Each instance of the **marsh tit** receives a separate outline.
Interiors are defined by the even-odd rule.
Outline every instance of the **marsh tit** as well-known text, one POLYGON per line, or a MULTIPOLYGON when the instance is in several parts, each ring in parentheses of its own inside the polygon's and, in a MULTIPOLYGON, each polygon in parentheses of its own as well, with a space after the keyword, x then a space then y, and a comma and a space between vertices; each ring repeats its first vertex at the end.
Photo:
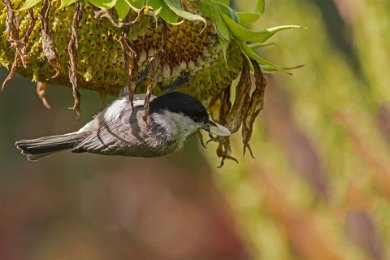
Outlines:
POLYGON ((186 94, 176 92, 172 92, 158 97, 152 97, 150 104, 149 117, 144 121, 144 105, 145 95, 136 95, 133 102, 134 112, 128 95, 119 98, 78 131, 62 135, 48 136, 35 139, 18 141, 14 144, 30 160, 37 160, 54 152, 69 149, 75 153, 87 152, 106 155, 118 155, 136 157, 155 157, 165 155, 180 150, 183 146, 187 137, 201 128, 217 136, 227 136, 231 134, 227 128, 210 120, 207 111, 200 101, 186 94))

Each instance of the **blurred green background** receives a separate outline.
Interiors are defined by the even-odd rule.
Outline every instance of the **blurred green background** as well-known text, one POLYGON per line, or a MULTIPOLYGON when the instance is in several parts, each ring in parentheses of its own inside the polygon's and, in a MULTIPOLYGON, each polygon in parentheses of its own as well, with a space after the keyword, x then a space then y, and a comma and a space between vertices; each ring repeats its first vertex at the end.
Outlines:
MULTIPOLYGON (((390 259, 390 162, 389 158, 390 136, 390 21, 388 0, 267 0, 266 13, 256 25, 257 29, 284 24, 307 25, 308 30, 288 31, 271 38, 275 44, 260 50, 263 55, 277 64, 289 66, 305 64, 303 68, 294 71, 294 75, 275 74, 268 77, 265 108, 257 121, 252 146, 256 160, 243 156, 238 132, 233 141, 234 153, 241 163, 227 162, 220 170, 213 143, 205 151, 194 137, 189 140, 183 152, 158 159, 140 159, 64 153, 57 154, 35 163, 28 162, 14 147, 15 140, 68 132, 77 129, 105 106, 97 93, 82 91, 82 119, 78 123, 72 111, 65 109, 73 103, 70 89, 61 87, 50 87, 46 94, 52 109, 47 110, 42 106, 30 81, 17 76, 0 96, 0 259, 236 259, 390 259)), ((236 9, 250 11, 255 4, 253 0, 234 1, 236 9)), ((0 82, 8 73, 1 69, 0 82)))

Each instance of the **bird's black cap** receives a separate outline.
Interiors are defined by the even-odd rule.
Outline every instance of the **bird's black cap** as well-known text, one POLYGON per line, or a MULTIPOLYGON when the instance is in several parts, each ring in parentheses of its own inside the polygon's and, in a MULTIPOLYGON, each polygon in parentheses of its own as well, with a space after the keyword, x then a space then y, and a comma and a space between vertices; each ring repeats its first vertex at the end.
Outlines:
POLYGON ((177 92, 172 92, 167 94, 162 95, 154 99, 150 103, 150 112, 160 112, 166 110, 177 113, 181 113, 186 116, 190 117, 194 122, 201 123, 209 123, 209 117, 207 111, 200 101, 189 95, 177 92))

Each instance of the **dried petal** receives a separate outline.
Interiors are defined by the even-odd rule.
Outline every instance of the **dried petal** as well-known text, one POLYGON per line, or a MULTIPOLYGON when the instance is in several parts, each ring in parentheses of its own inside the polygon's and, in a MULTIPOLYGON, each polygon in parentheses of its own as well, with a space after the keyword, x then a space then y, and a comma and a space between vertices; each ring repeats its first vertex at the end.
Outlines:
POLYGON ((131 106, 133 107, 133 100, 136 88, 136 84, 135 83, 137 78, 138 64, 137 60, 138 56, 136 52, 128 39, 128 35, 127 32, 122 32, 118 42, 120 43, 125 59, 125 63, 127 75, 128 76, 127 81, 127 86, 129 90, 129 94, 131 102, 131 106))
POLYGON ((149 113, 149 105, 152 92, 156 85, 158 81, 158 78, 161 73, 162 70, 160 58, 160 55, 156 55, 149 58, 148 71, 150 72, 151 78, 149 79, 149 83, 147 87, 145 99, 144 108, 144 114, 143 119, 146 121, 148 117, 149 113))
POLYGON ((82 17, 83 4, 80 1, 77 5, 76 12, 73 18, 72 27, 71 38, 68 45, 69 63, 69 78, 72 85, 72 93, 74 100, 74 104, 71 109, 75 110, 77 119, 81 118, 80 117, 80 105, 79 94, 77 90, 77 74, 76 57, 78 46, 77 30, 78 30, 79 23, 82 17))
POLYGON ((50 78, 52 79, 56 77, 60 74, 60 71, 61 67, 59 58, 55 44, 51 37, 50 27, 49 25, 49 21, 50 1, 48 0, 43 0, 43 4, 41 12, 41 17, 40 17, 42 25, 42 46, 43 52, 49 63, 55 70, 55 74, 50 78))
POLYGON ((46 82, 38 82, 37 81, 36 92, 38 96, 41 100, 44 106, 48 109, 50 109, 50 106, 45 96, 45 92, 48 85, 46 82))
POLYGON ((145 113, 143 118, 146 122, 149 112, 149 104, 151 95, 153 90, 157 84, 159 77, 161 74, 163 70, 162 59, 167 39, 167 30, 165 22, 162 22, 163 30, 162 39, 162 43, 158 51, 150 58, 149 59, 147 67, 147 70, 149 74, 149 83, 147 88, 145 101, 144 105, 144 109, 145 113))
MULTIPOLYGON (((12 4, 7 0, 2 0, 3 4, 6 6, 7 10, 6 29, 7 35, 7 39, 14 48, 14 42, 17 42, 19 35, 19 29, 18 31, 19 22, 17 14, 12 11, 12 4)), ((3 91, 7 83, 12 79, 16 72, 16 70, 18 66, 21 61, 21 59, 18 53, 17 48, 15 51, 15 55, 13 63, 10 72, 2 84, 1 91, 3 91)))
POLYGON ((250 99, 250 103, 249 107, 244 116, 244 120, 242 126, 242 135, 244 147, 244 155, 247 148, 250 152, 251 156, 253 157, 253 154, 249 144, 252 135, 253 125, 256 118, 262 109, 264 105, 264 96, 266 81, 262 73, 261 69, 259 65, 256 60, 251 60, 254 69, 255 83, 256 88, 253 92, 250 99))
POLYGON ((229 86, 223 91, 220 97, 221 105, 219 113, 219 123, 225 125, 227 122, 227 117, 232 107, 232 104, 230 100, 230 89, 231 87, 229 86))
POLYGON ((20 56, 16 53, 15 52, 15 57, 11 68, 10 71, 10 72, 6 78, 3 82, 2 84, 1 91, 3 91, 7 83, 12 79, 16 72, 17 67, 20 62, 20 56))
POLYGON ((251 85, 250 76, 250 68, 248 60, 243 56, 243 68, 241 73, 241 77, 236 89, 235 99, 231 110, 227 116, 227 126, 232 133, 237 132, 241 125, 244 119, 245 112, 249 106, 250 96, 251 85))
POLYGON ((7 10, 6 28, 7 38, 8 41, 17 41, 19 38, 19 23, 18 14, 13 11, 13 8, 11 2, 8 0, 2 0, 3 4, 6 6, 7 10))
POLYGON ((27 27, 26 31, 22 39, 25 49, 26 48, 29 38, 30 37, 32 33, 36 22, 36 17, 35 19, 33 11, 32 9, 28 9, 27 11, 29 16, 29 23, 27 27))
POLYGON ((132 108, 133 108, 133 100, 136 89, 136 84, 138 68, 138 61, 139 57, 132 44, 129 40, 128 35, 131 27, 130 26, 137 22, 139 22, 145 10, 141 10, 135 20, 127 23, 119 22, 115 19, 109 11, 105 10, 95 11, 95 18, 107 18, 111 22, 113 26, 122 29, 121 35, 118 40, 121 46, 123 54, 125 59, 125 63, 127 75, 127 85, 132 108))
MULTIPOLYGON (((7 40, 15 50, 15 55, 20 55, 20 60, 26 69, 29 60, 29 56, 26 51, 26 46, 28 38, 32 31, 31 24, 35 24, 34 20, 30 21, 30 23, 24 36, 20 42, 19 37, 19 19, 18 14, 13 11, 12 4, 7 0, 3 0, 3 4, 6 6, 7 10, 6 30, 7 34, 7 40)), ((30 17, 33 11, 29 10, 30 17)), ((17 67, 18 63, 16 66, 17 67)))

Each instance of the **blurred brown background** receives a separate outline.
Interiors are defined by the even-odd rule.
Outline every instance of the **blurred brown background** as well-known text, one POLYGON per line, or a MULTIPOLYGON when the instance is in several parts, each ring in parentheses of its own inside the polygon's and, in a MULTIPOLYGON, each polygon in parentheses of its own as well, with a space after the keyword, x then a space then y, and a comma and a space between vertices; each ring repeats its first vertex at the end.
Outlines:
MULTIPOLYGON (((305 64, 303 68, 294 71, 294 76, 275 74, 268 78, 265 108, 258 121, 252 143, 256 160, 241 156, 242 148, 238 137, 233 143, 234 152, 241 163, 227 162, 223 169, 215 169, 219 164, 213 143, 205 151, 194 137, 190 139, 183 152, 158 159, 139 159, 63 153, 54 155, 36 163, 27 162, 14 147, 14 140, 74 131, 105 106, 98 94, 82 91, 82 121, 76 121, 73 112, 65 109, 72 104, 71 90, 61 87, 50 87, 46 94, 52 108, 47 111, 41 104, 31 83, 27 79, 15 78, 0 96, 0 259, 264 259, 390 259, 390 164, 389 155, 390 133, 390 21, 388 0, 299 0, 266 1, 266 13, 256 25, 257 29, 284 24, 296 24, 307 26, 308 30, 284 32, 271 39, 277 44, 259 50, 263 55, 277 64, 289 66, 305 64)), ((254 0, 234 1, 237 9, 249 11, 254 8, 254 0)), ((5 78, 7 72, 2 69, 0 80, 5 78)))
MULTIPOLYGON (((245 259, 246 249, 240 239, 227 203, 221 192, 216 190, 211 173, 216 165, 209 165, 201 152, 195 137, 191 138, 183 153, 156 159, 141 159, 99 156, 86 154, 79 156, 69 153, 61 153, 37 162, 28 162, 13 145, 14 141, 23 138, 31 138, 52 133, 65 133, 79 128, 104 106, 97 94, 83 91, 82 120, 77 122, 73 111, 66 109, 72 101, 68 88, 53 87, 48 90, 47 97, 53 108, 47 111, 35 97, 35 89, 29 81, 20 77, 14 79, 0 98, 1 113, 0 188, 1 192, 0 203, 0 259, 245 259)), ((6 75, 6 71, 1 70, 2 80, 6 75)))

